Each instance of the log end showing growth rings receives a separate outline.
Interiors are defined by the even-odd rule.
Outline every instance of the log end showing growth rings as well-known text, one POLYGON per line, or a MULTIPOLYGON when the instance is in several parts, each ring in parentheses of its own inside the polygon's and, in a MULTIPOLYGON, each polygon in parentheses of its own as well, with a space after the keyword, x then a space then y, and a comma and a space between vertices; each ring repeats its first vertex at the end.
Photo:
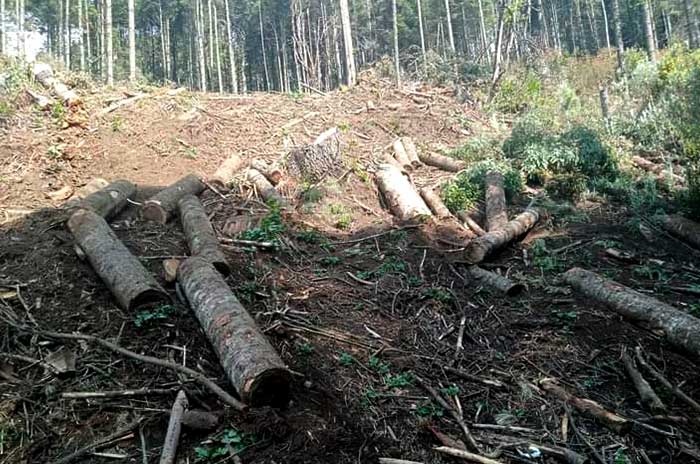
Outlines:
POLYGON ((290 396, 290 374, 288 370, 281 368, 267 369, 264 373, 248 381, 244 386, 244 391, 240 392, 243 397, 247 398, 250 405, 254 407, 264 406, 266 405, 279 408, 285 407, 288 404, 290 396))
POLYGON ((144 203, 142 211, 142 215, 144 219, 150 221, 155 222, 161 224, 166 224, 168 219, 168 215, 166 211, 162 207, 159 202, 155 201, 148 201, 144 203))

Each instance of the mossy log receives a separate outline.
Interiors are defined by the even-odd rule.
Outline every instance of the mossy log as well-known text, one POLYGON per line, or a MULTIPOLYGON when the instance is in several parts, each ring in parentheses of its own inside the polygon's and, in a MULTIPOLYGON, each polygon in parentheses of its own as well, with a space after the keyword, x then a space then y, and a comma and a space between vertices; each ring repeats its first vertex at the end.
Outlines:
POLYGON ((218 271, 225 275, 230 274, 230 267, 217 239, 215 232, 200 200, 195 195, 185 195, 178 203, 181 221, 186 239, 192 256, 197 256, 204 259, 214 266, 218 271))
POLYGON ((590 271, 574 267, 563 275, 565 281, 577 291, 585 295, 589 301, 600 303, 607 306, 628 319, 645 323, 653 329, 662 331, 669 342, 679 348, 700 357, 700 319, 649 296, 641 293, 590 271))
POLYGON ((535 209, 528 209, 513 219, 500 229, 492 232, 487 233, 470 242, 467 246, 465 252, 465 257, 468 263, 473 264, 477 264, 483 261, 487 256, 521 236, 531 229, 539 220, 539 212, 535 209))
POLYGON ((205 185, 198 176, 191 174, 179 180, 170 186, 164 189, 144 203, 142 213, 144 219, 162 224, 166 224, 178 207, 178 203, 181 198, 189 194, 194 195, 198 195, 205 189, 205 185))
POLYGON ((236 174, 245 164, 244 160, 239 155, 234 153, 229 156, 218 168, 212 176, 208 178, 208 183, 218 190, 227 191, 230 187, 232 179, 234 178, 236 174))
POLYGON ((418 155, 420 160, 425 164, 431 166, 450 172, 458 172, 464 170, 466 167, 466 163, 447 156, 436 153, 428 153, 422 152, 418 155))
POLYGON ((504 179, 502 174, 498 172, 488 172, 485 177, 485 201, 486 223, 486 228, 488 232, 499 230, 508 223, 508 219, 504 186, 504 179))
POLYGON ((408 137, 403 137, 401 140, 404 146, 405 152, 413 167, 416 168, 420 167, 422 164, 418 155, 418 151, 416 146, 412 139, 408 137))
POLYGON ((516 296, 524 290, 524 285, 515 283, 509 279, 496 273, 485 270, 477 266, 469 266, 468 270, 470 275, 476 280, 484 285, 500 292, 507 296, 516 296))
POLYGON ((401 139, 397 139, 393 144, 394 156, 397 161, 405 170, 409 171, 413 171, 413 166, 401 139))
POLYGON ((128 204, 128 200, 136 194, 137 186, 126 180, 118 180, 111 183, 105 187, 95 192, 91 193, 77 203, 80 208, 89 210, 99 215, 108 220, 115 216, 128 204))
POLYGON ((273 347, 258 328, 255 322, 230 289, 223 277, 204 258, 192 257, 183 262, 178 270, 178 280, 187 299, 213 347, 228 378, 244 402, 255 406, 266 405, 283 406, 288 402, 290 389, 290 373, 273 347))
POLYGON ((255 169, 249 168, 246 174, 246 178, 253 186, 258 196, 267 202, 274 202, 281 206, 286 204, 286 200, 265 176, 259 171, 255 169))
POLYGON ((661 223, 665 230, 693 246, 695 248, 700 249, 700 224, 678 215, 665 215, 661 217, 661 223))
POLYGON ((111 291, 122 308, 130 311, 170 301, 166 293, 139 261, 124 245, 101 216, 91 211, 80 209, 73 214, 67 224, 75 239, 77 246, 87 257, 92 267, 111 291))
POLYGON ((453 216, 440 197, 440 195, 431 187, 425 187, 420 190, 420 194, 423 199, 430 209, 438 219, 445 219, 453 216))
POLYGON ((410 220, 422 216, 432 216, 432 213, 421 197, 407 178, 402 174, 400 170, 391 165, 383 164, 378 167, 375 175, 378 186, 384 197, 390 210, 401 220, 410 220))

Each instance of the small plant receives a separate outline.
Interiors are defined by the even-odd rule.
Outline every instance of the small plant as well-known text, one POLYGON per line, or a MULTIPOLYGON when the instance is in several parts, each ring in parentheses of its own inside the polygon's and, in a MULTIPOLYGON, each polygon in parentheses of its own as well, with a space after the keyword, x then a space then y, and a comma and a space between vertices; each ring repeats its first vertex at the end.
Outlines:
POLYGON ((241 239, 261 242, 268 241, 279 245, 279 238, 285 230, 285 226, 282 220, 280 209, 278 206, 273 206, 270 211, 261 221, 259 227, 247 230, 241 235, 241 239))
POLYGON ((420 405, 416 410, 416 414, 421 417, 430 418, 440 418, 444 416, 444 411, 441 407, 437 405, 432 402, 427 402, 420 405))
POLYGON ((578 313, 575 311, 557 311, 559 312, 555 312, 555 316, 559 319, 563 321, 570 322, 576 321, 578 318, 578 313))
POLYGON ((390 367, 388 363, 382 361, 378 358, 374 356, 370 356, 368 362, 368 366, 373 370, 381 374, 388 374, 390 367))
POLYGON ((444 395, 449 396, 455 396, 459 394, 460 390, 456 385, 451 385, 451 386, 444 388, 441 389, 441 391, 444 395))
POLYGON ((392 375, 388 374, 384 377, 384 381, 387 386, 391 388, 403 388, 407 387, 411 385, 413 380, 411 373, 403 373, 396 375, 392 375))
POLYGON ((46 154, 49 158, 54 159, 58 159, 63 158, 64 155, 63 150, 64 149, 63 145, 51 145, 47 150, 46 154))
POLYGON ((614 459, 614 464, 628 464, 631 462, 630 461, 626 454, 626 450, 624 448, 620 448, 615 452, 614 459))
POLYGON ((150 322, 156 320, 163 320, 168 318, 175 313, 175 308, 170 305, 162 305, 157 307, 152 310, 148 310, 140 311, 136 316, 134 320, 135 326, 140 328, 150 322))
POLYGON ((14 112, 14 109, 12 105, 7 101, 3 99, 1 100, 0 101, 0 119, 7 119, 13 116, 14 112))
POLYGON ((225 429, 221 436, 205 446, 195 447, 196 462, 206 462, 216 458, 233 455, 239 453, 256 442, 253 437, 235 429, 225 429))
POLYGON ((336 266, 342 263, 342 262, 341 258, 334 256, 327 256, 329 257, 325 257, 321 258, 319 262, 324 266, 330 267, 335 266, 336 266))
POLYGON ((672 277, 668 270, 658 265, 654 264, 647 264, 643 265, 635 266, 633 270, 634 275, 639 277, 657 281, 662 282, 668 282, 672 277))
POLYGON ((65 118, 66 112, 65 106, 63 104, 59 99, 51 106, 51 114, 55 121, 60 124, 63 124, 65 118))
POLYGON ((303 230, 305 231, 300 231, 295 234, 296 237, 299 241, 310 244, 318 244, 323 243, 327 240, 317 231, 313 230, 303 230))
POLYGON ((530 250, 533 256, 532 260, 534 265, 540 269, 543 273, 557 272, 562 271, 566 263, 563 263, 547 249, 546 242, 542 239, 538 239, 534 241, 530 250))
POLYGON ((121 131, 123 127, 124 121, 121 117, 117 115, 112 119, 111 123, 111 127, 113 132, 121 132, 121 131))
POLYGON ((341 352, 339 357, 338 360, 341 365, 347 367, 351 366, 355 361, 354 357, 348 353, 346 352, 341 352))
POLYGON ((422 297, 426 299, 432 299, 441 303, 448 303, 452 301, 452 294, 448 291, 442 288, 437 288, 433 287, 428 289, 423 290, 422 297))
POLYGON ((351 225, 353 221, 352 215, 349 211, 344 205, 337 203, 330 204, 328 209, 330 214, 333 215, 335 223, 335 227, 342 230, 347 230, 351 225))
POLYGON ((191 159, 195 159, 198 157, 198 153, 196 147, 190 147, 192 146, 185 148, 184 154, 187 158, 191 159))
POLYGON ((306 356, 310 355, 314 350, 314 346, 309 343, 305 343, 298 345, 297 350, 299 354, 299 355, 306 356))
POLYGON ((405 273, 408 268, 406 262, 395 257, 390 257, 382 264, 373 270, 369 271, 364 271, 357 273, 357 277, 363 280, 366 280, 374 278, 380 278, 389 274, 398 274, 405 273))
POLYGON ((304 203, 317 203, 323 199, 324 194, 323 190, 315 186, 307 185, 302 189, 301 198, 304 203))

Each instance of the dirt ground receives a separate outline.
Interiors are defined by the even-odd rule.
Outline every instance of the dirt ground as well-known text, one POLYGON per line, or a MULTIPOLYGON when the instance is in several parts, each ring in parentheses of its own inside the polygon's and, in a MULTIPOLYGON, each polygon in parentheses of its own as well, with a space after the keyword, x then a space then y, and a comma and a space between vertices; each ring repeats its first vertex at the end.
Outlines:
MULTIPOLYGON (((89 265, 74 254, 71 234, 63 228, 65 198, 49 193, 76 191, 94 177, 131 180, 139 185, 137 203, 186 174, 210 175, 231 152, 273 161, 334 125, 341 129, 347 170, 339 180, 328 180, 282 215, 281 247, 271 251, 225 246, 233 270, 228 282, 294 373, 291 402, 285 409, 253 409, 243 414, 226 408, 205 388, 171 371, 141 363, 85 343, 60 342, 0 324, 0 464, 52 462, 119 429, 136 418, 144 419, 139 431, 102 446, 97 452, 121 456, 127 462, 157 462, 172 402, 179 387, 186 391, 193 407, 225 413, 214 431, 183 431, 179 462, 308 463, 375 463, 382 456, 435 464, 458 461, 434 452, 441 433, 464 441, 459 424, 420 384, 432 385, 463 418, 485 450, 501 449, 500 462, 560 462, 545 452, 540 458, 530 444, 565 447, 595 460, 593 450, 607 463, 700 463, 698 413, 654 383, 668 411, 650 415, 641 403, 620 361, 623 348, 631 352, 638 346, 663 374, 692 398, 700 399, 699 361, 671 347, 654 332, 635 325, 573 293, 558 276, 573 266, 591 269, 697 315, 697 297, 679 289, 700 285, 699 253, 637 220, 621 205, 592 201, 580 205, 546 204, 547 215, 521 243, 504 250, 484 265, 526 286, 525 293, 510 299, 473 283, 459 257, 465 240, 434 225, 399 225, 382 206, 372 176, 375 157, 387 151, 396 137, 410 135, 423 151, 455 146, 490 128, 488 118, 471 105, 456 101, 448 89, 416 88, 400 92, 368 74, 358 87, 325 95, 257 95, 234 97, 156 91, 149 97, 101 117, 93 116, 121 93, 86 92, 85 124, 61 129, 56 117, 26 106, 1 132, 0 161, 0 312, 43 330, 85 333, 112 340, 136 352, 179 362, 202 372, 230 390, 216 358, 194 316, 169 287, 176 302, 165 317, 148 320, 120 309, 89 265), (622 436, 555 400, 537 385, 551 376, 579 397, 589 398, 635 422, 631 432, 622 436), (165 394, 128 398, 77 400, 60 398, 63 392, 139 389, 168 389, 165 394), (44 359, 63 348, 77 355, 76 369, 59 375, 45 368, 44 359), (616 260, 604 251, 610 247, 632 254, 628 261, 616 260), (447 371, 447 366, 471 374, 470 380, 447 371), (458 348, 461 323, 465 333, 458 348)), ((163 226, 140 221, 136 203, 112 223, 115 232, 154 275, 161 276, 162 259, 187 255, 185 241, 178 220, 163 226)), ((217 232, 223 237, 251 217, 250 228, 271 212, 242 187, 227 193, 207 191, 201 196, 217 232)), ((417 186, 431 185, 451 175, 425 166, 412 175, 417 186)), ((115 458, 88 453, 81 462, 115 462, 115 458)), ((531 200, 526 195, 510 206, 513 215, 531 200)))

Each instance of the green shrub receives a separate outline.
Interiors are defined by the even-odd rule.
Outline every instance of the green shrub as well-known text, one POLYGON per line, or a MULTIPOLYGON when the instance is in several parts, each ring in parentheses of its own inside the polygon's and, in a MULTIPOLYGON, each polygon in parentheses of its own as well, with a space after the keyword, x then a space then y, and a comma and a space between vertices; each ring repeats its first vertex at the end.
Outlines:
POLYGON ((443 186, 442 191, 442 198, 446 205, 451 211, 456 212, 469 209, 484 197, 484 180, 487 173, 491 171, 500 172, 504 177, 504 190, 509 200, 522 191, 523 185, 520 173, 507 162, 491 160, 484 160, 473 165, 465 171, 457 175, 454 179, 443 186))
POLYGON ((563 174, 555 176, 548 181, 545 187, 546 191, 552 198, 561 199, 567 199, 576 200, 580 199, 587 190, 587 178, 581 174, 575 173, 570 174, 563 174))
POLYGON ((541 79, 533 72, 528 70, 524 76, 516 74, 512 76, 504 77, 492 99, 491 105, 493 109, 499 112, 515 114, 520 113, 526 109, 536 104, 542 93, 543 87, 541 79))
POLYGON ((471 163, 487 159, 501 159, 503 156, 500 142, 496 139, 492 137, 473 137, 464 144, 447 152, 448 156, 471 163))

